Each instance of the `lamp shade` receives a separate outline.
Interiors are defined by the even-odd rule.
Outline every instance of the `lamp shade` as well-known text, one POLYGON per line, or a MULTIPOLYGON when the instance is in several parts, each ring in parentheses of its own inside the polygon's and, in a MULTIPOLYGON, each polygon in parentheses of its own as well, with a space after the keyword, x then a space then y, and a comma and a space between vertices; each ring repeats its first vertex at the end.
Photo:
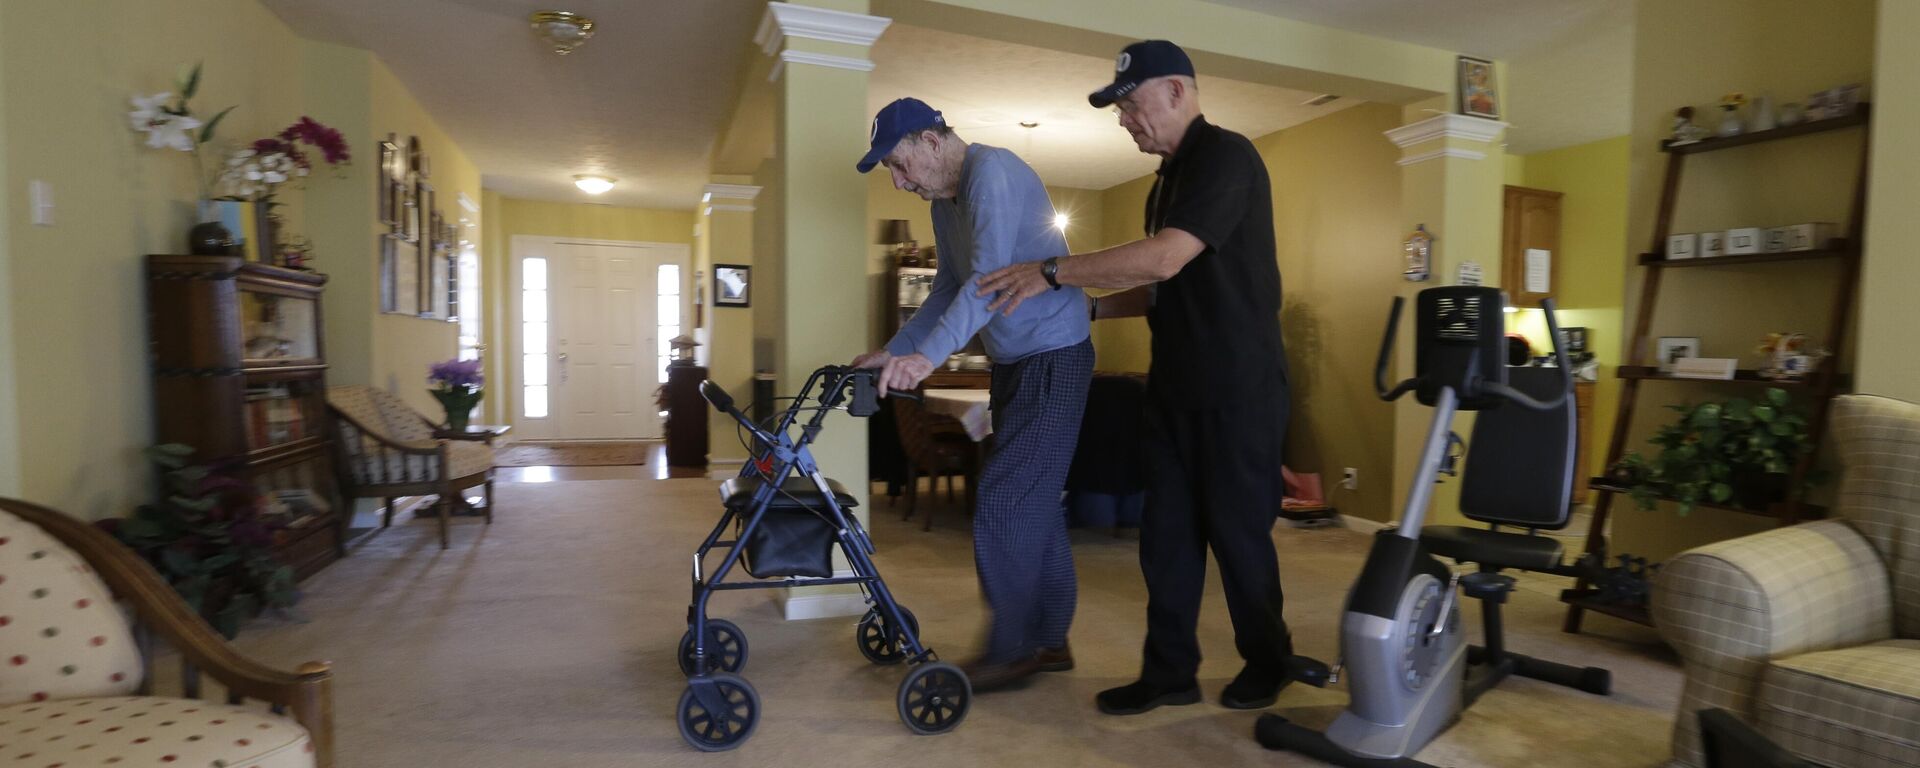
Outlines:
POLYGON ((903 243, 913 240, 910 230, 909 221, 900 219, 892 219, 888 220, 882 220, 878 238, 875 243, 889 245, 903 243))

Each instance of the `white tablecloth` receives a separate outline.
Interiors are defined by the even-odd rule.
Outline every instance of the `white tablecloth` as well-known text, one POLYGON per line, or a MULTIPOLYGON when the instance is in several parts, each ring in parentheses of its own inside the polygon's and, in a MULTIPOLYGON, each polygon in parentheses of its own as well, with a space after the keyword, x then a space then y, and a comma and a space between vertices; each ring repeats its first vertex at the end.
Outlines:
POLYGON ((953 417, 961 423, 971 439, 978 442, 992 434, 992 423, 989 409, 990 391, 982 389, 924 389, 925 406, 928 411, 953 417))

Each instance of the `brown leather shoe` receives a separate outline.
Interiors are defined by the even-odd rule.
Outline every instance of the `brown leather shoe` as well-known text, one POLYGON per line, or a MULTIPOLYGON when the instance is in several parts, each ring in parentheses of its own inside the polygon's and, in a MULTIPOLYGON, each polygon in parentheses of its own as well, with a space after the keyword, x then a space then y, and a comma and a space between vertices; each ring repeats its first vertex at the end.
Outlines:
POLYGON ((1071 649, 1070 642, 1057 648, 1042 647, 1037 649, 1034 658, 1038 665, 1039 671, 1050 672, 1062 672, 1072 670, 1075 664, 1071 649))
POLYGON ((1003 688, 1033 675, 1040 671, 1040 664, 1035 657, 998 663, 988 663, 978 660, 963 664, 962 669, 966 674, 974 692, 981 692, 1003 688))

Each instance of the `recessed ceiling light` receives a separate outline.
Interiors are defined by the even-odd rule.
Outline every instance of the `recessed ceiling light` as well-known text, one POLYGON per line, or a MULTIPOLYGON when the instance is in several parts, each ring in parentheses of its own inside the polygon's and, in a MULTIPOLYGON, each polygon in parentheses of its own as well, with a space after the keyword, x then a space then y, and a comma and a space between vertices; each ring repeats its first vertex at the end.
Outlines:
POLYGON ((596 195, 604 193, 613 188, 616 180, 610 177, 590 174, 581 174, 574 177, 576 186, 586 193, 596 195))

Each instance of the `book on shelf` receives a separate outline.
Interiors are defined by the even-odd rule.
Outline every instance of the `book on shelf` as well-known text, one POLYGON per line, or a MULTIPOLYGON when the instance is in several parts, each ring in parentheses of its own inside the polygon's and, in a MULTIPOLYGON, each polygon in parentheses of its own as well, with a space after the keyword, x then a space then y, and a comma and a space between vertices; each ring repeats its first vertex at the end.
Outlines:
POLYGON ((308 424, 302 399, 293 397, 285 387, 251 388, 246 393, 243 411, 250 449, 256 450, 302 439, 308 436, 308 424))

